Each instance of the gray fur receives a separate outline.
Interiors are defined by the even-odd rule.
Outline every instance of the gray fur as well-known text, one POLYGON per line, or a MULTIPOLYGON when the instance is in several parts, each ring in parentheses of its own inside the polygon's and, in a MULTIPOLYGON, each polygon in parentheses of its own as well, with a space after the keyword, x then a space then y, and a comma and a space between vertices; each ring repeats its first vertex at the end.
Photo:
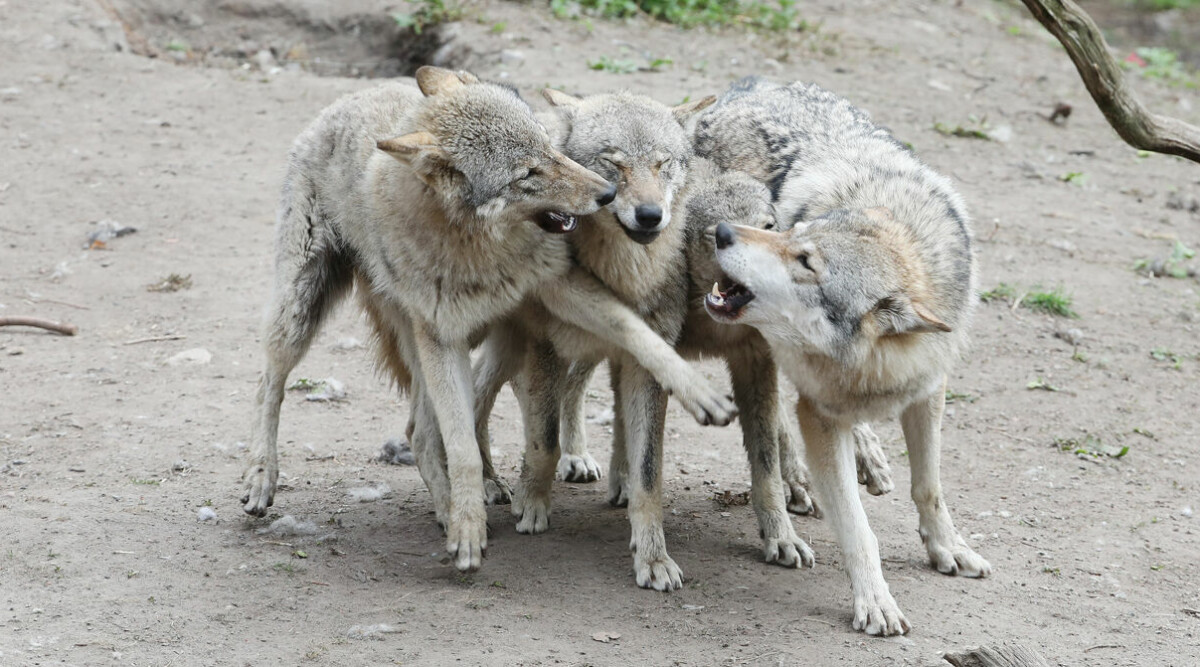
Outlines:
POLYGON ((986 577, 991 566, 968 547, 954 527, 940 492, 938 461, 946 374, 966 343, 976 284, 975 260, 966 209, 948 180, 930 170, 863 111, 811 84, 776 85, 758 78, 738 82, 695 126, 697 150, 724 167, 744 170, 768 187, 779 222, 792 228, 779 234, 745 225, 717 231, 723 246, 715 252, 721 270, 734 285, 705 302, 716 321, 756 327, 770 345, 773 357, 800 391, 797 412, 817 495, 838 534, 854 593, 854 627, 870 634, 901 634, 910 628, 883 580, 878 548, 854 486, 855 444, 863 435, 858 422, 900 414, 913 470, 912 496, 920 514, 920 532, 932 563, 943 573, 986 577), (726 302, 726 293, 743 297, 726 302))
POLYGON ((512 90, 480 82, 470 74, 426 67, 416 73, 420 91, 409 83, 390 83, 343 98, 329 107, 297 138, 290 155, 277 222, 275 285, 265 319, 264 344, 267 360, 258 395, 250 464, 244 476, 244 511, 260 517, 273 502, 278 472, 276 445, 280 405, 287 376, 306 351, 325 314, 357 283, 359 296, 375 331, 380 361, 400 387, 414 392, 413 450, 448 535, 447 547, 459 569, 477 569, 486 545, 481 463, 471 424, 469 344, 492 324, 514 311, 535 288, 569 272, 569 250, 564 238, 547 235, 533 220, 547 220, 546 213, 587 215, 612 186, 558 152, 526 104, 512 90), (421 435, 432 430, 440 435, 436 440, 421 435))

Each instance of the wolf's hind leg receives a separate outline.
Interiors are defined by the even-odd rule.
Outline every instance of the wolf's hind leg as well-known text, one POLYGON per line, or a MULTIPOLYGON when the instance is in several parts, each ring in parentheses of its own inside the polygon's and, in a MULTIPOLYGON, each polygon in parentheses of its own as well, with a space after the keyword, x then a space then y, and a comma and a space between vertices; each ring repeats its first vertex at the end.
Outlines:
POLYGON ((494 326, 482 345, 479 355, 473 365, 475 412, 475 431, 483 466, 485 504, 492 505, 512 503, 512 492, 509 486, 495 471, 491 457, 491 439, 489 429, 489 420, 497 397, 505 383, 509 382, 520 370, 527 354, 525 336, 509 324, 503 323, 494 326))
POLYGON ((584 400, 587 386, 598 364, 594 362, 584 362, 576 361, 570 365, 562 399, 562 426, 561 430, 562 450, 557 467, 558 476, 566 482, 587 483, 599 480, 602 476, 600 466, 590 454, 587 449, 584 400))
POLYGON ((907 444, 912 472, 912 485, 911 494, 919 513, 919 533, 928 553, 931 564, 943 574, 971 577, 987 577, 991 572, 991 565, 968 546, 954 526, 940 488, 940 456, 941 424, 945 401, 944 389, 939 389, 928 397, 912 404, 901 413, 901 422, 907 444))
POLYGON ((609 469, 607 502, 614 507, 627 507, 629 502, 628 474, 629 466, 626 448, 626 434, 623 392, 620 380, 623 364, 615 360, 609 359, 610 382, 614 399, 613 440, 609 469))
POLYGON ((776 433, 778 441, 779 464, 787 508, 792 514, 820 517, 820 512, 812 495, 808 470, 801 457, 801 439, 797 427, 782 407, 783 399, 777 395, 775 399, 776 403, 776 433))
POLYGON ((757 516, 766 562, 794 568, 814 566, 814 555, 810 547, 796 534, 787 510, 778 449, 779 404, 778 376, 768 351, 764 345, 762 350, 748 349, 729 358, 728 363, 752 477, 751 502, 757 516))
POLYGON ((295 204, 282 213, 277 250, 275 285, 264 320, 263 343, 266 361, 256 394, 249 463, 243 474, 244 494, 241 499, 244 511, 253 516, 263 516, 273 503, 278 476, 277 440, 280 411, 289 374, 302 359, 328 313, 347 293, 353 282, 354 268, 350 258, 339 249, 337 240, 322 237, 323 226, 312 226, 310 218, 316 215, 311 202, 306 201, 307 209, 295 204), (307 243, 293 238, 298 233, 307 233, 307 243))
POLYGON ((566 364, 555 352, 548 342, 535 344, 527 357, 525 367, 514 384, 520 402, 525 432, 525 449, 521 477, 512 501, 512 512, 518 519, 516 531, 523 534, 540 534, 548 529, 551 500, 551 490, 555 473, 555 465, 559 457, 559 414, 563 387, 567 372, 566 364))
POLYGON ((870 494, 878 496, 891 492, 894 488, 891 469, 878 437, 866 422, 853 425, 852 431, 855 447, 856 466, 859 483, 865 486, 870 494))

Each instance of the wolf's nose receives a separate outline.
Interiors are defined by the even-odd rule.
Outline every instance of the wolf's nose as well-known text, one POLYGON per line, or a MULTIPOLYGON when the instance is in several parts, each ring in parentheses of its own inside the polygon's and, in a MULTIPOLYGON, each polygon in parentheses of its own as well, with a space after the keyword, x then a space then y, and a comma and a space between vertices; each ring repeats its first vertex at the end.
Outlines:
POLYGON ((601 206, 605 206, 615 200, 617 190, 615 186, 609 183, 607 189, 600 195, 596 198, 596 202, 601 206))
POLYGON ((730 246, 734 243, 734 233, 732 227, 724 223, 719 223, 716 228, 715 233, 715 241, 718 249, 723 249, 730 246))
POLYGON ((635 209, 635 219, 639 226, 645 228, 652 228, 658 226, 662 219, 662 210, 660 206, 651 204, 638 205, 635 209))

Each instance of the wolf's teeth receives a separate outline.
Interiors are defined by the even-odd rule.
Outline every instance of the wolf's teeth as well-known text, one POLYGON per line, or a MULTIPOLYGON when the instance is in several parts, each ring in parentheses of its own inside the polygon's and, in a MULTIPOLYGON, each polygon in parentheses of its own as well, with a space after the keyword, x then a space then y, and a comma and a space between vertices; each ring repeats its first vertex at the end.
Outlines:
POLYGON ((711 294, 718 299, 721 298, 721 293, 719 289, 719 282, 714 282, 711 294))

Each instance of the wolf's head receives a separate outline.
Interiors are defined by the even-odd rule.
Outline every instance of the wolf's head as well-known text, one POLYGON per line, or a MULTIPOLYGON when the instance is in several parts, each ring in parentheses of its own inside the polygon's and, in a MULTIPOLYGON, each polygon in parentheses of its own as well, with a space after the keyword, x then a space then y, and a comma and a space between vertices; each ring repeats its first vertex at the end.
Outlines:
POLYGON ((683 125, 689 116, 715 102, 715 96, 671 108, 646 97, 626 93, 597 95, 582 99, 548 88, 543 94, 563 117, 569 129, 562 140, 566 154, 617 185, 617 197, 608 205, 629 238, 643 244, 652 242, 670 224, 672 200, 684 185, 692 153, 691 143, 683 125))
POLYGON ((769 190, 765 185, 744 172, 720 170, 708 160, 696 158, 691 171, 687 198, 688 262, 690 276, 694 284, 708 286, 724 276, 716 257, 712 228, 719 223, 729 223, 770 230, 777 226, 769 190))
POLYGON ((415 132, 379 141, 377 147, 408 166, 422 181, 441 196, 449 214, 464 220, 479 219, 489 222, 516 222, 532 220, 549 232, 569 232, 576 228, 576 216, 591 214, 614 199, 616 187, 573 161, 552 146, 546 130, 534 117, 531 110, 515 91, 498 85, 482 83, 472 74, 425 66, 416 71, 417 82, 427 100, 415 116, 415 132))
POLYGON ((918 336, 945 334, 966 323, 966 311, 933 284, 929 268, 909 228, 895 220, 886 207, 857 210, 838 210, 783 233, 723 224, 715 229, 716 257, 725 276, 704 303, 711 317, 719 321, 744 323, 758 328, 771 343, 832 358, 846 367, 861 367, 870 357, 877 357, 889 347, 905 347, 919 341, 918 336))

